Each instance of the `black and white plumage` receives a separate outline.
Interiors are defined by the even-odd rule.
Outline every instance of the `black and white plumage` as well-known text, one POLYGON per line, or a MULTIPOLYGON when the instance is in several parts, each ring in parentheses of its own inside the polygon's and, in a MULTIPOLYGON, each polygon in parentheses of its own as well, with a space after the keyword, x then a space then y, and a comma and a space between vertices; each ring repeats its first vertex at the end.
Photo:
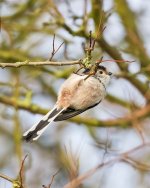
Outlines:
POLYGON ((101 102, 105 96, 106 92, 106 87, 110 80, 110 75, 113 73, 107 72, 107 71, 105 67, 101 66, 99 66, 99 68, 95 75, 87 78, 87 74, 88 70, 85 70, 81 75, 73 73, 62 85, 59 92, 57 101, 53 109, 46 114, 40 121, 31 127, 28 131, 24 133, 23 138, 27 141, 33 141, 38 139, 47 128, 53 121, 60 121, 68 119, 77 115, 91 108, 92 108, 101 102))

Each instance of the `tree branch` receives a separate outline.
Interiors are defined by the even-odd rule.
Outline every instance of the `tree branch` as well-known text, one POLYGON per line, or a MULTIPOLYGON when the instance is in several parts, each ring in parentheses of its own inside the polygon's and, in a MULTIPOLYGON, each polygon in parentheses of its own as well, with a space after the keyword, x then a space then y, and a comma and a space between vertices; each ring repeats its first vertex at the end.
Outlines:
POLYGON ((9 67, 18 68, 24 66, 39 66, 43 65, 41 66, 45 65, 58 66, 64 66, 71 65, 80 64, 81 62, 81 60, 72 61, 60 62, 49 61, 35 62, 31 62, 27 60, 28 61, 20 62, 10 63, 6 63, 0 62, 0 67, 3 68, 9 67))
POLYGON ((134 159, 127 157, 132 154, 136 151, 138 151, 144 147, 150 147, 150 143, 144 143, 146 144, 142 144, 136 147, 131 149, 126 152, 120 154, 116 157, 105 162, 103 162, 97 165, 93 168, 87 171, 83 174, 82 174, 75 178, 64 186, 63 188, 75 188, 79 186, 82 182, 90 177, 96 172, 100 169, 109 165, 112 165, 116 163, 114 162, 125 162, 131 164, 134 168, 149 172, 150 170, 150 166, 139 162, 140 161, 135 161, 134 159))
MULTIPOLYGON (((150 105, 148 105, 144 107, 136 110, 130 114, 122 118, 118 118, 113 120, 112 119, 103 121, 93 118, 84 117, 78 116, 70 119, 67 121, 73 122, 79 124, 84 124, 88 126, 95 127, 123 127, 127 127, 131 126, 134 119, 143 118, 150 115, 150 105)), ((47 109, 44 109, 35 104, 31 103, 26 103, 26 101, 22 100, 17 100, 14 98, 7 97, 3 96, 0 96, 0 102, 6 104, 6 105, 10 105, 16 107, 17 105, 17 108, 26 110, 33 113, 37 113, 45 115, 48 111, 47 109)))
POLYGON ((0 178, 2 178, 12 183, 13 183, 14 180, 11 178, 7 176, 0 173, 0 178))

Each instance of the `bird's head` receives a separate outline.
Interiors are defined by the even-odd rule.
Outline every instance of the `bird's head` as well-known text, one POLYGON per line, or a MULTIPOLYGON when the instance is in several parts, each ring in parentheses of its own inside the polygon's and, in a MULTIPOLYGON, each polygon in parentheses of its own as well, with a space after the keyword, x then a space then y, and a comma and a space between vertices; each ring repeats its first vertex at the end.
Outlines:
MULTIPOLYGON (((106 67, 105 67, 101 65, 100 64, 97 68, 97 70, 95 74, 95 77, 99 79, 104 85, 107 85, 109 82, 111 78, 112 74, 111 72, 107 71, 106 67)), ((83 73, 85 74, 89 74, 90 73, 90 69, 85 69, 83 73)))
POLYGON ((108 84, 111 78, 112 74, 111 72, 107 71, 106 67, 99 65, 96 73, 96 77, 100 80, 101 80, 102 83, 106 85, 108 84))

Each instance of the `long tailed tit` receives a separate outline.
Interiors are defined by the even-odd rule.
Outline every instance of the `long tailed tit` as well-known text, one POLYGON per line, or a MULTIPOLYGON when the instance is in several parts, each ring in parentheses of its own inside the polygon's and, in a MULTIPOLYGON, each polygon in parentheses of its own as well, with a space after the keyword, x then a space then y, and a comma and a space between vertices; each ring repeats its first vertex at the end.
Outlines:
POLYGON ((74 73, 70 75, 70 76, 62 85, 59 92, 57 101, 53 109, 46 114, 43 118, 26 132, 24 133, 23 138, 27 141, 33 141, 38 139, 47 128, 53 121, 60 121, 68 119, 77 115, 97 105, 102 101, 106 94, 106 87, 110 80, 111 72, 107 72, 106 68, 103 66, 99 65, 98 69, 95 75, 87 77, 88 71, 90 70, 86 69, 82 74, 76 74, 74 73))

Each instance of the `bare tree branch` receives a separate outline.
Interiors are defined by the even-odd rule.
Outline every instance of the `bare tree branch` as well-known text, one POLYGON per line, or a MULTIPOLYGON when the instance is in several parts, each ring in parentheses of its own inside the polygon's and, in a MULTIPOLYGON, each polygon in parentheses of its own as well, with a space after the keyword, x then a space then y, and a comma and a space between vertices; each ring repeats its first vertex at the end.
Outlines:
POLYGON ((19 174, 20 182, 22 188, 23 186, 23 178, 24 168, 24 164, 26 159, 28 155, 25 155, 24 159, 22 160, 20 169, 19 174))
POLYGON ((63 188, 75 188, 79 186, 84 180, 91 176, 96 172, 97 172, 97 170, 103 167, 107 167, 106 166, 114 163, 120 160, 120 158, 116 158, 114 159, 113 159, 103 163, 101 163, 95 167, 91 169, 82 175, 79 176, 64 186, 63 188))
POLYGON ((0 173, 0 178, 2 178, 12 183, 13 183, 14 180, 11 178, 5 175, 0 173))
MULTIPOLYGON (((113 120, 112 119, 103 121, 98 119, 85 117, 78 116, 70 119, 68 121, 74 122, 80 124, 86 124, 87 126, 96 127, 114 127, 112 126, 119 127, 127 127, 131 126, 134 119, 143 118, 150 115, 150 107, 149 103, 148 105, 140 109, 136 109, 132 114, 127 115, 122 118, 118 118, 113 120)), ((0 96, 0 103, 5 103, 3 104, 10 105, 16 107, 16 105, 19 109, 23 109, 29 111, 33 113, 46 114, 48 111, 48 109, 44 109, 37 105, 32 103, 25 103, 24 100, 15 100, 15 98, 11 97, 13 98, 2 96, 0 96)))
POLYGON ((5 175, 1 174, 0 173, 0 177, 12 183, 14 188, 24 188, 23 181, 22 176, 23 178, 23 169, 25 160, 27 157, 27 155, 26 155, 23 160, 22 160, 20 169, 19 174, 19 179, 17 178, 18 179, 13 179, 5 175))
POLYGON ((36 62, 32 62, 28 61, 20 62, 10 63, 6 63, 0 62, 0 67, 3 68, 9 67, 18 68, 24 66, 41 66, 45 65, 58 66, 63 66, 74 65, 79 64, 83 61, 81 60, 77 60, 75 61, 58 62, 50 61, 36 62))
POLYGON ((51 188, 52 185, 55 177, 60 171, 60 168, 52 177, 50 182, 48 186, 43 185, 43 188, 51 188))
POLYGON ((50 62, 54 56, 58 51, 64 43, 63 41, 55 51, 55 35, 54 33, 53 40, 53 49, 51 55, 51 57, 49 59, 50 62))
POLYGON ((105 167, 109 165, 116 163, 114 162, 118 162, 120 161, 128 163, 134 167, 141 170, 146 171, 150 171, 150 166, 145 164, 141 163, 140 162, 135 160, 128 156, 131 154, 132 154, 137 151, 143 148, 144 147, 150 147, 150 143, 144 143, 146 144, 142 144, 136 147, 131 149, 126 152, 120 154, 116 157, 115 158, 105 162, 103 162, 99 164, 93 168, 89 170, 83 174, 78 176, 78 177, 74 179, 63 187, 64 188, 75 188, 79 186, 82 182, 91 176, 96 172, 103 167, 105 167))

